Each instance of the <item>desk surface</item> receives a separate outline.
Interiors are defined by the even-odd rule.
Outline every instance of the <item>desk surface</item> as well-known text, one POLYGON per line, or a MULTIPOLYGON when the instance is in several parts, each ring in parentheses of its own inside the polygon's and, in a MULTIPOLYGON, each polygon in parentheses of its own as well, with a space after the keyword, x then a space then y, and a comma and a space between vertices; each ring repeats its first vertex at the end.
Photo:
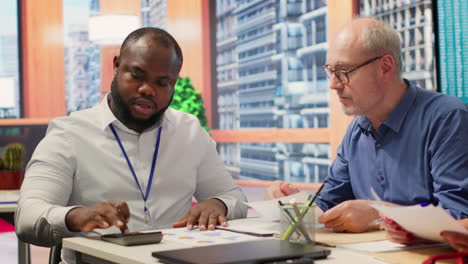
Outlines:
MULTIPOLYGON (((79 252, 83 254, 95 257, 112 262, 119 263, 137 264, 150 263, 161 263, 150 255, 152 252, 184 248, 188 248, 189 246, 170 241, 163 240, 162 242, 158 244, 139 246, 127 247, 98 240, 80 237, 76 237, 72 238, 67 238, 63 240, 63 247, 79 252)), ((340 264, 357 263, 368 264, 385 263, 370 255, 358 253, 357 252, 340 248, 330 248, 332 252, 328 258, 316 262, 322 264, 332 263, 340 264)))
POLYGON ((17 205, 16 201, 18 201, 20 191, 18 190, 0 190, 0 213, 8 212, 12 212, 14 213, 17 207, 17 205), (12 202, 15 201, 15 203, 9 203, 12 202), (7 203, 4 202, 9 202, 7 203))

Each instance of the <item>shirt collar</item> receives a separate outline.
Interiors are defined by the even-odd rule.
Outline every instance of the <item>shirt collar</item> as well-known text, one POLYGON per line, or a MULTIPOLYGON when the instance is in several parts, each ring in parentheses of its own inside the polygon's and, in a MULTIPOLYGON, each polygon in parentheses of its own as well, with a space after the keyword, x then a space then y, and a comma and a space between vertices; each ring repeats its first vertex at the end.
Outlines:
MULTIPOLYGON (((408 81, 409 80, 403 79, 408 86, 408 90, 403 97, 400 102, 390 114, 386 120, 382 123, 384 124, 395 132, 398 133, 407 115, 411 108, 416 97, 417 92, 417 88, 408 81)), ((372 128, 371 123, 369 119, 363 116, 357 116, 357 123, 361 129, 367 132, 371 132, 372 128)))
MULTIPOLYGON (((101 101, 99 105, 97 107, 99 108, 101 115, 100 129, 104 131, 108 128, 110 124, 112 124, 117 127, 123 130, 133 134, 140 134, 135 131, 128 128, 119 120, 116 117, 112 111, 111 111, 108 100, 108 96, 111 96, 109 91, 101 101)), ((168 123, 169 119, 168 120, 168 115, 171 109, 170 107, 169 107, 164 114, 162 121, 160 124, 156 124, 149 128, 144 131, 144 132, 151 131, 155 129, 160 127, 163 124, 168 123)))

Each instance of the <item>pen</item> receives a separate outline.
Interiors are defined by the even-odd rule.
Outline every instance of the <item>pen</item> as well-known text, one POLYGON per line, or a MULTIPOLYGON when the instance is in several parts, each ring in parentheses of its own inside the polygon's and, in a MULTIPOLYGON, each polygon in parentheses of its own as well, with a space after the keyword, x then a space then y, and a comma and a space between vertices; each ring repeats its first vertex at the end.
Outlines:
MULTIPOLYGON (((324 187, 325 183, 324 182, 314 195, 307 203, 306 206, 307 207, 303 209, 301 213, 301 217, 304 217, 307 213, 310 208, 313 204, 315 200, 318 196, 324 187)), ((288 228, 285 232, 281 238, 283 240, 287 240, 291 234, 295 227, 294 221, 288 228)))

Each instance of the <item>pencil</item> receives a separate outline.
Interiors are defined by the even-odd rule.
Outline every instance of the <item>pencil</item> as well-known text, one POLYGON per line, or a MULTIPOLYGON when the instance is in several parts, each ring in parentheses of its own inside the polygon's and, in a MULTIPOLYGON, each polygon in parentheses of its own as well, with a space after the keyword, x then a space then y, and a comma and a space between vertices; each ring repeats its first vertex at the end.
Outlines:
MULTIPOLYGON (((304 208, 301 212, 301 216, 302 218, 306 215, 308 211, 312 206, 315 200, 318 196, 319 194, 322 190, 325 184, 324 182, 319 189, 317 191, 312 198, 311 200, 310 198, 306 204, 306 208, 304 208)), ((287 240, 290 236, 294 229, 295 225, 296 222, 298 218, 296 217, 295 221, 290 224, 290 225, 281 238, 283 240, 287 240)), ((312 195, 309 195, 309 199, 310 197, 312 195)))

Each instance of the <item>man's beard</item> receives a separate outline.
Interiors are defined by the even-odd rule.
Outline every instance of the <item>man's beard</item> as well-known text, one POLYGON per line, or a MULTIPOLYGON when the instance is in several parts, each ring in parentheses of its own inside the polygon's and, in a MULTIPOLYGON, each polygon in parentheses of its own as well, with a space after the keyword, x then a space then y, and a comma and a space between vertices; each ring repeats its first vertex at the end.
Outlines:
MULTIPOLYGON (((151 127, 156 124, 160 123, 162 119, 165 112, 171 103, 173 98, 173 94, 172 93, 171 98, 167 106, 166 106, 157 112, 147 119, 138 119, 133 117, 130 110, 129 105, 130 102, 124 102, 119 92, 117 81, 117 77, 114 77, 111 84, 111 97, 114 105, 117 112, 117 118, 124 124, 128 127, 136 128, 137 129, 143 131, 151 127)), ((153 101, 152 100, 143 96, 139 97, 143 98, 153 101)), ((129 101, 133 101, 139 98, 133 98, 129 101)), ((153 102, 155 104, 154 107, 157 108, 157 105, 153 102)))

